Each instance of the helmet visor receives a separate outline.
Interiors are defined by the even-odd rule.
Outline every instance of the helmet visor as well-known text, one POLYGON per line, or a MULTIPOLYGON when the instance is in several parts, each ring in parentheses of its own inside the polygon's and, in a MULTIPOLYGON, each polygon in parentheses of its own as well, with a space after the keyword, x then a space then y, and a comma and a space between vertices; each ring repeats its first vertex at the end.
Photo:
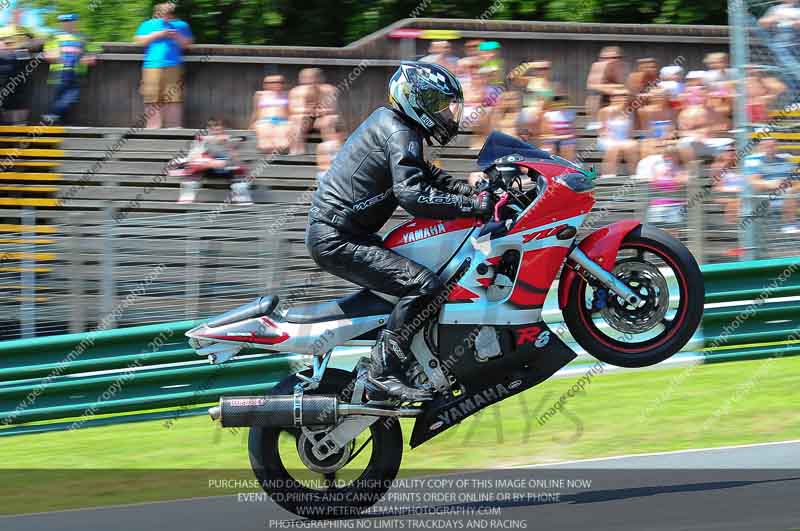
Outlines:
POLYGON ((463 108, 463 99, 453 95, 449 95, 435 89, 428 89, 421 91, 421 97, 424 108, 432 114, 438 115, 444 124, 453 121, 459 124, 463 108))

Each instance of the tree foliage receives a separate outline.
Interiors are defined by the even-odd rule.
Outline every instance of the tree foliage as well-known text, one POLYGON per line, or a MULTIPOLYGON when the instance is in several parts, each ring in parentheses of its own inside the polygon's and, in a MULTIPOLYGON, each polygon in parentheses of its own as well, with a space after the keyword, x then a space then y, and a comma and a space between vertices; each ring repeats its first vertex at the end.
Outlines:
MULTIPOLYGON (((411 17, 476 18, 490 14, 492 19, 537 20, 628 23, 727 24, 726 2, 718 0, 301 0, 181 0, 176 3, 179 16, 190 24, 198 42, 221 44, 252 44, 330 46, 342 46, 401 19, 411 17)), ((88 37, 97 41, 131 41, 136 27, 152 13, 154 0, 28 0, 27 5, 52 7, 51 17, 63 12, 77 12, 82 16, 81 28, 88 37)))

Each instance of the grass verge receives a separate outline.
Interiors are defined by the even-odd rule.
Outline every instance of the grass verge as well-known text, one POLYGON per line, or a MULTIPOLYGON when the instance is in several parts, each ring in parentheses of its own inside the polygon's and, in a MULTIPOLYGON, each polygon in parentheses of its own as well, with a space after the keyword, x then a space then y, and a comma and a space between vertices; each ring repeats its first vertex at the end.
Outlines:
MULTIPOLYGON (((403 467, 406 476, 421 471, 479 469, 624 454, 800 439, 797 380, 800 370, 800 357, 642 371, 627 371, 595 376, 583 392, 568 398, 560 411, 542 424, 541 417, 581 376, 551 380, 483 411, 415 450, 406 450, 403 467)), ((169 422, 155 421, 71 431, 17 436, 1 439, 2 455, 0 490, 0 515, 225 494, 253 489, 241 487, 253 478, 249 470, 246 430, 221 430, 204 417, 190 417, 169 422)), ((403 421, 404 435, 408 439, 412 423, 403 421)))

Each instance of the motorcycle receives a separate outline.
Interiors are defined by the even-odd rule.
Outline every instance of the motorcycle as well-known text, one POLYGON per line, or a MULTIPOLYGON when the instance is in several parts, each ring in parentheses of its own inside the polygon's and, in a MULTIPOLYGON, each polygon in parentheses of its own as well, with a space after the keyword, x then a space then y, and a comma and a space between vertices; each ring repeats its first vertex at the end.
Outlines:
POLYGON ((291 375, 261 396, 224 397, 208 413, 224 427, 249 427, 249 450, 252 469, 265 491, 282 507, 302 517, 325 518, 354 515, 380 501, 399 471, 403 450, 400 418, 415 419, 409 446, 416 448, 479 411, 545 381, 577 356, 542 319, 542 309, 551 286, 558 277, 558 302, 567 329, 578 344, 602 362, 623 367, 642 367, 659 363, 679 351, 695 333, 703 313, 704 290, 702 273, 690 252, 670 234, 635 220, 619 221, 598 229, 577 242, 578 231, 594 206, 594 172, 510 136, 493 131, 479 154, 478 165, 485 175, 478 191, 496 195, 494 218, 485 223, 477 219, 436 220, 415 218, 396 227, 384 239, 385 246, 436 271, 447 284, 446 299, 437 314, 430 317, 413 339, 411 349, 415 360, 405 377, 434 394, 433 400, 415 403, 367 400, 363 388, 369 360, 362 358, 351 372, 328 367, 334 347, 372 344, 393 309, 394 297, 364 289, 335 301, 278 308, 277 296, 265 296, 217 317, 187 332, 192 348, 215 363, 225 363, 249 345, 275 352, 309 355, 311 366, 291 375))

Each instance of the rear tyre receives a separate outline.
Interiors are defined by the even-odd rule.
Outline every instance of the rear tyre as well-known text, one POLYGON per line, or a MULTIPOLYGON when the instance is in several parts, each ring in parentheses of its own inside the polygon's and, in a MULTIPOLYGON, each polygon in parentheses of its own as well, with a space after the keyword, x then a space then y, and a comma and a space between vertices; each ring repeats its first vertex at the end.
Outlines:
POLYGON ((633 231, 623 240, 613 273, 637 292, 645 300, 639 307, 632 307, 598 284, 577 276, 569 288, 569 299, 563 313, 565 322, 576 341, 589 353, 603 362, 622 367, 636 368, 656 364, 674 355, 689 341, 699 325, 703 314, 705 294, 703 276, 697 263, 687 248, 678 240, 666 232, 652 226, 642 225, 633 231))
MULTIPOLYGON (((353 472, 344 468, 338 471, 321 475, 315 480, 314 473, 305 467, 304 462, 286 455, 287 449, 306 440, 299 430, 254 427, 250 429, 249 448, 251 466, 264 491, 281 507, 302 517, 320 519, 356 516, 379 501, 390 487, 398 472, 402 458, 403 443, 400 425, 396 418, 386 418, 373 423, 362 435, 369 440, 353 446, 316 464, 321 467, 335 465, 340 459, 350 464, 360 452, 356 448, 365 448, 371 442, 371 453, 368 458, 362 455, 360 462, 364 467, 353 472), (345 471, 351 475, 343 480, 345 471), (293 437, 288 444, 285 440, 293 437)), ((336 369, 328 369, 319 388, 306 394, 336 394, 343 400, 348 400, 354 374, 336 369)), ((294 387, 300 380, 293 374, 275 386, 267 394, 292 394, 294 387)))

